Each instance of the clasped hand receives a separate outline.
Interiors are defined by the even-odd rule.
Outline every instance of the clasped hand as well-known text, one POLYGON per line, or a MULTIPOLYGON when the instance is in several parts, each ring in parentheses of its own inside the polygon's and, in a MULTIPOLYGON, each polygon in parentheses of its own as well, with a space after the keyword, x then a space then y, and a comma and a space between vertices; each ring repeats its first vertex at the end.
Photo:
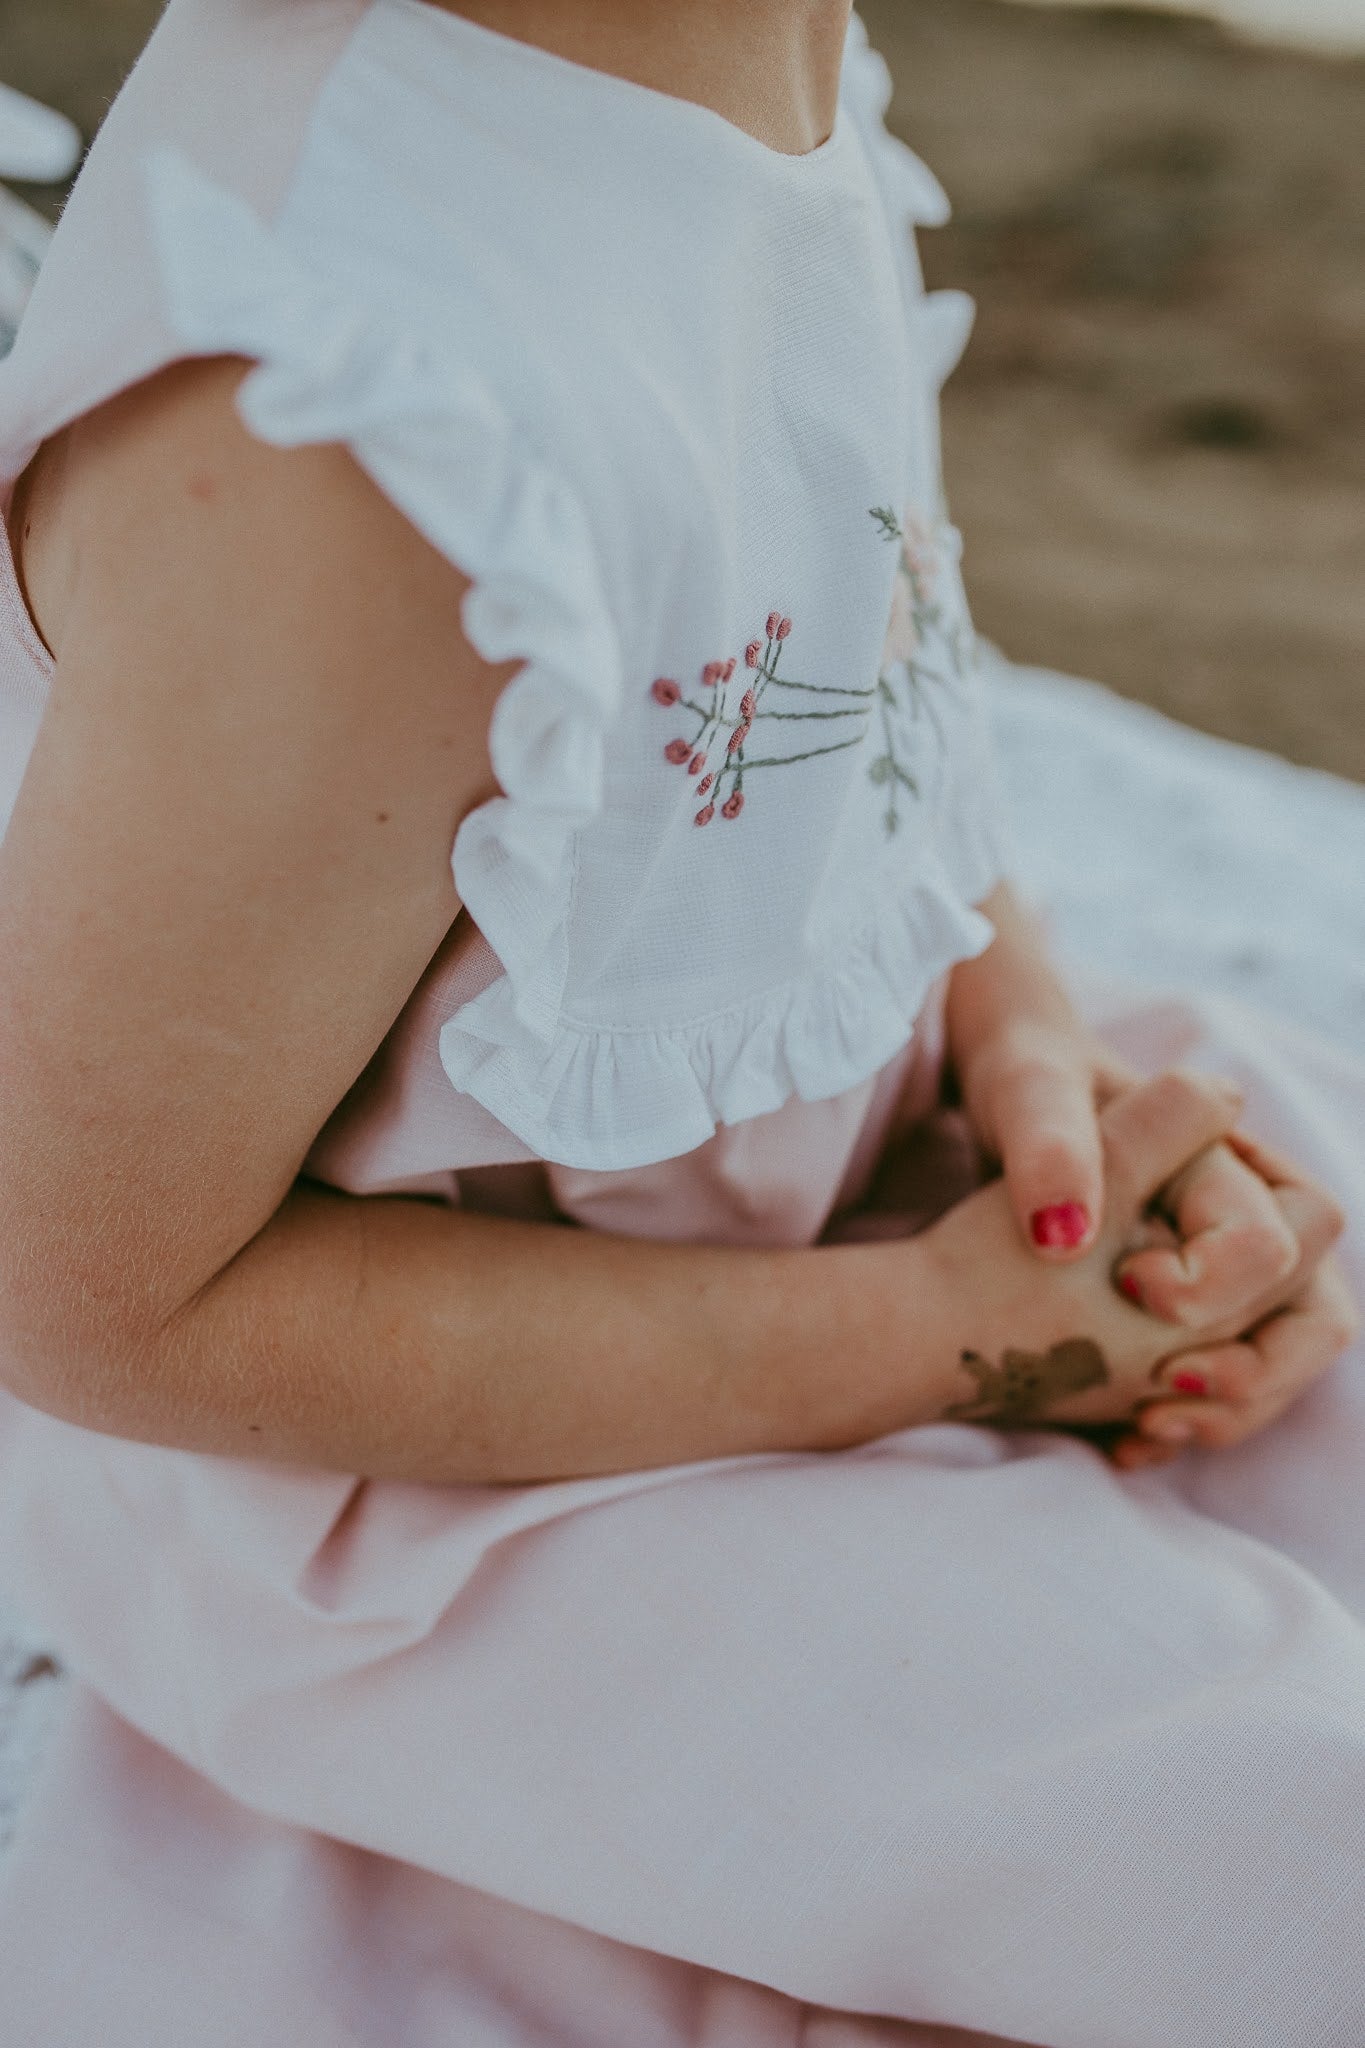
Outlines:
POLYGON ((996 1273, 1014 1295, 994 1340, 1012 1323, 1018 1334, 1000 1353, 1041 1367, 1067 1341, 1091 1344, 1104 1362, 1104 1382, 1068 1395, 1063 1375, 1044 1411, 1013 1416, 1065 1426, 1128 1425, 1109 1434, 1109 1454, 1124 1469, 1165 1462, 1186 1446, 1227 1448, 1265 1429, 1329 1367, 1359 1329, 1356 1308, 1331 1251, 1345 1224, 1333 1196, 1294 1166, 1236 1129, 1242 1098, 1231 1082, 1176 1071, 1145 1081, 1075 1022, 1032 1020, 1003 1027, 977 1043, 958 1076, 977 1141, 1001 1164, 1002 1177, 943 1218, 934 1231, 949 1256, 964 1230, 996 1246, 996 1273), (1067 1284, 1063 1298, 1036 1287, 1040 1262, 1067 1284))

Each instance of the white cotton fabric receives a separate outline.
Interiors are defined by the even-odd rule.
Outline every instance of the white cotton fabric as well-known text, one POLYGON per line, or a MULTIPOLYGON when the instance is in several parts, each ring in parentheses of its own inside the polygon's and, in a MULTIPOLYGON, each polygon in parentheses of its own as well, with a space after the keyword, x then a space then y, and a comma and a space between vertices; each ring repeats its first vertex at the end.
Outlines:
MULTIPOLYGON (((795 1097, 818 1103, 864 1083, 902 1049, 928 992, 946 968, 990 941, 978 905, 1003 869, 956 535, 942 512, 935 401, 970 326, 970 301, 923 292, 912 227, 947 216, 938 182, 882 125, 890 79, 854 18, 835 130, 812 154, 784 157, 707 108, 576 65, 415 0, 373 0, 320 66, 289 163, 243 177, 223 136, 148 131, 120 159, 132 181, 155 321, 128 321, 120 382, 178 354, 241 353, 258 361, 239 398, 245 423, 273 444, 342 441, 427 538, 474 580, 463 613, 468 640, 490 661, 522 661, 492 721, 491 755, 502 793, 464 821, 452 852, 456 886, 499 971, 441 1021, 438 1056, 469 1120, 440 1165, 480 1163, 490 1117, 527 1157, 604 1172, 668 1160, 795 1097)), ((11 475, 46 431, 100 394, 79 374, 53 402, 30 337, 0 398, 11 475)))

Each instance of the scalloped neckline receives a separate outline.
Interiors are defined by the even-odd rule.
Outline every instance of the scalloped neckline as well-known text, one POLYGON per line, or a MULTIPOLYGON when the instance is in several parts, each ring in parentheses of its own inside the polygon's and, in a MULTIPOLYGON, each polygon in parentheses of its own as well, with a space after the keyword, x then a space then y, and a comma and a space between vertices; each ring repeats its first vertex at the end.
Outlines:
POLYGON ((843 94, 842 76, 834 125, 829 135, 811 151, 789 152, 776 149, 707 104, 581 62, 473 20, 433 0, 374 0, 374 4, 387 4, 453 25, 454 33, 498 50, 507 58, 549 75, 557 73, 579 81, 590 80, 610 96, 644 105, 652 103, 664 114, 720 132, 737 150, 789 175, 809 176, 843 152, 851 125, 843 94))

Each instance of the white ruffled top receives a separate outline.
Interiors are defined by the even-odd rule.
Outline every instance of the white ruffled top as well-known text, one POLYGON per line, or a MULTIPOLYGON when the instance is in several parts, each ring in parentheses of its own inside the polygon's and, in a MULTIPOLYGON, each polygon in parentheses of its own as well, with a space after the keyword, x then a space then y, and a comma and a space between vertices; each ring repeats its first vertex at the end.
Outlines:
POLYGON ((969 301, 923 291, 912 228, 947 217, 942 189, 882 124, 890 79, 854 17, 835 131, 810 155, 784 157, 707 108, 572 63, 417 0, 372 0, 327 13, 300 1, 273 54, 251 36, 284 132, 254 164, 203 86, 247 58, 246 0, 177 0, 82 177, 14 358, 0 373, 0 453, 12 478, 45 433, 110 391, 179 354, 255 357, 239 406, 249 428, 278 446, 341 441, 434 546, 473 580, 463 614, 468 639, 487 660, 523 664, 496 706, 490 751, 502 794, 464 819, 451 853, 456 887, 490 959, 442 1016, 423 1010, 452 1100, 438 1165, 522 1157, 603 1173, 669 1160, 794 1098, 820 1103, 867 1082, 905 1047, 925 996, 947 968, 990 942, 978 905, 1002 872, 999 810, 954 533, 941 510, 936 397, 971 324, 969 301), (104 285, 104 346, 57 371, 40 341, 104 285), (121 204, 137 219, 116 278, 95 276, 94 243, 121 204), (165 90, 193 52, 200 82, 197 120, 165 90))

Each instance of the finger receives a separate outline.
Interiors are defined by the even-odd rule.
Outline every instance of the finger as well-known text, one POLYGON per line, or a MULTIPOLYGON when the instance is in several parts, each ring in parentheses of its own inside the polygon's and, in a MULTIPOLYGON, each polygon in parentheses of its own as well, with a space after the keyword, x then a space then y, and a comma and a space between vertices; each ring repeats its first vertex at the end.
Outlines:
POLYGON ((1235 1125, 1241 1108, 1241 1094, 1228 1084, 1185 1070, 1170 1070, 1121 1095, 1101 1112, 1099 1120, 1108 1191, 1116 1214, 1140 1209, 1197 1154, 1227 1135, 1235 1125))
POLYGON ((1324 1258, 1301 1296, 1253 1329, 1245 1341, 1257 1353, 1262 1365, 1267 1389, 1273 1397, 1291 1399, 1329 1368, 1360 1335, 1362 1315, 1337 1260, 1324 1258))
POLYGON ((1190 1233, 1188 1243, 1167 1235, 1164 1219, 1153 1217, 1145 1227, 1154 1240, 1119 1260, 1114 1269, 1115 1284, 1137 1307, 1181 1327, 1210 1330, 1221 1323, 1243 1330, 1297 1297, 1343 1232, 1346 1218, 1334 1198, 1311 1182, 1266 1190, 1276 1223, 1268 1228, 1260 1197, 1224 1173, 1211 1171, 1206 1179, 1190 1178, 1188 1200, 1178 1202, 1178 1225, 1190 1233), (1226 1194, 1230 1202, 1244 1198, 1248 1201, 1240 1219, 1231 1213, 1223 1226, 1203 1207, 1226 1194))
MULTIPOLYGON (((1178 1404, 1175 1396, 1245 1406, 1258 1398, 1266 1383, 1266 1366, 1262 1355, 1250 1341, 1239 1339, 1185 1352, 1163 1362, 1152 1374, 1153 1384, 1171 1399, 1158 1405, 1161 1413, 1178 1404)), ((1144 1414, 1157 1414, 1156 1406, 1144 1409, 1144 1414)))
POLYGON ((1096 1109, 1102 1109, 1117 1096, 1141 1084, 1143 1079, 1141 1074, 1100 1042, 1095 1053, 1093 1069, 1093 1086, 1096 1109))
POLYGON ((1327 1259, 1298 1299, 1266 1320, 1240 1342, 1182 1356, 1171 1363, 1170 1383, 1192 1378, 1205 1382, 1208 1398, 1159 1401, 1145 1406, 1136 1421, 1139 1434, 1167 1447, 1225 1448, 1254 1436, 1273 1422, 1331 1367, 1360 1333, 1360 1312, 1336 1262, 1327 1259))
POLYGON ((1135 1434, 1123 1437, 1114 1445, 1110 1453, 1111 1462, 1121 1471, 1136 1471, 1164 1466, 1173 1462, 1181 1454, 1179 1445, 1163 1445, 1135 1434))
POLYGON ((1305 1275, 1319 1266, 1346 1229, 1346 1219, 1343 1209, 1334 1196, 1311 1182, 1296 1186, 1282 1186, 1275 1191, 1275 1200, 1286 1223, 1298 1240, 1305 1275))
POLYGON ((1026 1241, 1046 1257, 1063 1259, 1079 1255, 1093 1242, 1103 1203, 1103 1170, 1100 1137, 1089 1070, 1080 1066, 1040 1063, 1013 1065, 1001 1074, 991 1094, 991 1118, 1013 1208, 1026 1241))
POLYGON ((1311 1177, 1297 1164, 1242 1129, 1238 1129, 1228 1135, 1226 1143, 1272 1187, 1301 1186, 1309 1183, 1311 1177))
MULTIPOLYGON (((1142 1084, 1147 1077, 1110 1048, 1103 1040, 1095 1039, 1092 1063, 1096 1104, 1101 1109, 1116 1096, 1142 1084)), ((1241 1086, 1230 1076, 1205 1076, 1225 1091, 1241 1096, 1241 1086)))
POLYGON ((1170 1246, 1146 1246, 1120 1262, 1114 1277, 1123 1292, 1154 1316, 1190 1327, 1209 1327, 1240 1316, 1248 1320, 1270 1290, 1289 1281, 1301 1268, 1301 1243, 1275 1193, 1255 1171, 1227 1145, 1219 1143, 1198 1155, 1161 1191, 1161 1209, 1174 1226, 1178 1240, 1170 1246))
POLYGON ((1301 1167, 1237 1129, 1224 1142, 1276 1193, 1282 1210, 1305 1247, 1318 1246, 1319 1260, 1344 1231, 1348 1220, 1338 1199, 1301 1167))
POLYGON ((1163 1399, 1145 1405, 1135 1419, 1135 1429, 1143 1441, 1153 1443, 1175 1455, 1189 1448, 1225 1448, 1264 1425, 1258 1418, 1264 1371, 1263 1362, 1250 1344, 1236 1343, 1187 1354, 1172 1363, 1168 1381, 1190 1397, 1163 1399))

